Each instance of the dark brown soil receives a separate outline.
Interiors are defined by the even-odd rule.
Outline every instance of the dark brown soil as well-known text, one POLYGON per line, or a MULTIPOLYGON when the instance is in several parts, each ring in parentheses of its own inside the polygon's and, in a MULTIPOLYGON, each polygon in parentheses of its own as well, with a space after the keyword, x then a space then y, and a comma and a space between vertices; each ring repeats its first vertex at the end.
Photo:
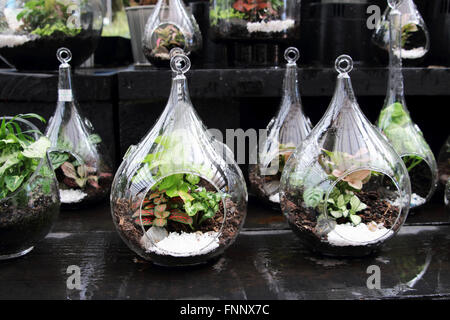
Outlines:
POLYGON ((426 198, 428 195, 432 186, 432 180, 431 171, 428 165, 425 161, 423 161, 412 169, 409 173, 411 184, 411 191, 416 194, 424 198, 426 198))
POLYGON ((9 63, 19 70, 27 71, 44 70, 57 70, 60 63, 56 57, 56 53, 59 48, 65 47, 71 50, 73 59, 72 57, 71 65, 74 67, 81 65, 94 51, 97 45, 100 36, 99 32, 82 30, 77 36, 71 37, 66 36, 64 33, 58 32, 53 33, 52 36, 38 38, 33 41, 29 41, 19 46, 12 47, 6 47, 0 48, 0 55, 9 63))
MULTIPOLYGON (((294 231, 300 238, 304 240, 306 246, 315 251, 328 255, 343 256, 360 256, 372 253, 380 244, 356 246, 337 247, 329 245, 326 241, 325 236, 320 236, 317 229, 317 218, 319 214, 316 210, 299 206, 285 197, 281 202, 282 209, 286 216, 289 224, 294 231)), ((362 223, 367 223, 373 221, 377 223, 383 223, 386 228, 392 228, 392 231, 397 231, 403 222, 398 217, 399 209, 388 202, 379 198, 376 192, 372 191, 360 192, 357 194, 361 201, 367 205, 366 209, 357 214, 362 218, 362 223)), ((349 221, 345 218, 341 218, 336 221, 339 224, 349 221)))
POLYGON ((43 239, 49 233, 54 221, 57 217, 59 212, 59 204, 54 202, 50 196, 45 195, 37 196, 33 196, 34 201, 27 199, 25 194, 23 199, 27 202, 22 206, 18 205, 12 201, 8 201, 0 202, 0 255, 8 255, 17 253, 25 250, 33 246, 39 241, 43 239))
MULTIPOLYGON (((134 223, 132 216, 134 212, 132 205, 127 199, 118 199, 114 205, 113 218, 121 236, 128 245, 136 252, 145 259, 154 261, 156 263, 167 265, 176 265, 191 264, 196 264, 209 260, 222 253, 225 248, 233 243, 237 236, 244 222, 245 214, 245 208, 238 208, 236 204, 227 197, 225 201, 227 208, 226 217, 224 213, 223 203, 220 203, 219 210, 213 218, 206 221, 195 231, 186 225, 169 221, 167 228, 169 232, 193 232, 200 231, 204 232, 213 231, 220 232, 219 241, 220 247, 216 250, 203 256, 181 257, 159 257, 160 261, 157 254, 150 254, 146 252, 145 248, 142 248, 140 241, 144 234, 141 226, 134 223)), ((207 188, 212 191, 216 189, 207 188)))

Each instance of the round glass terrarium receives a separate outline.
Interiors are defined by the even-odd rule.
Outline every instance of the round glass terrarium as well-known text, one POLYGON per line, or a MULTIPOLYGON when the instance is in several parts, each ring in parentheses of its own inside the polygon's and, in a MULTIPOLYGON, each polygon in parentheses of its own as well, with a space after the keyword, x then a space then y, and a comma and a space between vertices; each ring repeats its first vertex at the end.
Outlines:
MULTIPOLYGON (((401 35, 402 58, 411 61, 424 57, 430 49, 430 39, 427 27, 413 0, 396 0, 398 5, 396 9, 400 11, 401 35)), ((392 7, 388 5, 377 26, 373 35, 372 40, 376 45, 387 52, 389 51, 389 39, 390 35, 389 30, 389 17, 392 10, 392 7)))
POLYGON ((210 17, 211 33, 212 37, 221 40, 239 41, 244 40, 276 42, 283 42, 298 39, 300 26, 300 0, 283 1, 275 0, 261 0, 257 1, 247 0, 232 0, 228 1, 220 0, 212 0, 210 8, 210 17))
POLYGON ((286 164, 282 175, 280 193, 282 210, 290 226, 308 248, 323 254, 338 256, 363 256, 373 252, 398 231, 406 219, 410 198, 410 184, 408 175, 403 162, 391 146, 361 112, 356 100, 348 73, 352 68, 352 59, 344 55, 337 59, 336 66, 339 73, 337 84, 331 104, 323 117, 310 134, 295 151, 286 164))
POLYGON ((186 8, 182 0, 159 0, 153 12, 146 23, 143 41, 143 50, 144 54, 149 61, 156 66, 169 66, 170 57, 169 53, 174 48, 182 48, 187 56, 194 54, 202 48, 202 36, 198 25, 193 15, 186 8))
POLYGON ((10 65, 20 70, 55 70, 59 66, 53 57, 57 49, 61 47, 68 47, 74 54, 73 65, 77 67, 83 63, 94 51, 102 31, 102 7, 101 0, 74 0, 70 1, 64 0, 42 0, 38 1, 24 0, 2 1, 0 5, 0 56, 10 65))
POLYGON ((284 168, 286 162, 299 144, 304 140, 311 130, 312 126, 309 119, 303 114, 301 99, 298 84, 297 65, 296 63, 300 56, 298 49, 292 47, 285 50, 285 57, 287 61, 286 70, 283 86, 283 95, 281 104, 277 114, 269 123, 266 130, 267 136, 263 144, 257 152, 257 164, 253 164, 249 166, 249 179, 257 196, 267 201, 275 207, 279 209, 279 189, 281 174, 284 168))
POLYGON ((51 149, 50 158, 58 179, 61 202, 64 209, 75 209, 104 200, 109 194, 113 178, 112 165, 101 138, 95 131, 90 121, 81 115, 73 92, 71 80, 71 68, 68 63, 72 57, 71 51, 66 48, 60 48, 57 53, 58 59, 61 63, 59 70, 58 95, 58 100, 55 113, 50 120, 45 134, 51 140, 51 149))
POLYGON ((411 208, 417 207, 424 204, 430 199, 434 192, 436 187, 438 178, 436 161, 433 153, 426 141, 420 129, 412 120, 405 101, 402 68, 400 19, 401 15, 400 10, 394 10, 396 2, 391 0, 392 9, 389 16, 390 22, 390 54, 388 92, 382 109, 378 119, 378 126, 391 143, 394 148, 403 160, 408 170, 411 182, 412 193, 411 202, 411 208))
POLYGON ((143 258, 160 265, 173 266, 191 265, 203 263, 220 255, 236 238, 244 222, 246 214, 247 194, 244 178, 229 148, 217 140, 207 131, 194 110, 189 97, 185 73, 190 69, 190 59, 180 53, 172 53, 171 66, 174 73, 170 95, 166 108, 152 129, 137 146, 130 147, 114 179, 111 198, 111 204, 113 220, 118 231, 125 243, 136 253, 143 258))
POLYGON ((0 260, 4 260, 22 256, 30 252, 37 243, 46 237, 59 213, 60 204, 56 179, 47 154, 50 143, 47 138, 43 136, 35 125, 25 119, 35 115, 26 115, 24 116, 0 118, 1 127, 0 136, 0 177, 0 260))

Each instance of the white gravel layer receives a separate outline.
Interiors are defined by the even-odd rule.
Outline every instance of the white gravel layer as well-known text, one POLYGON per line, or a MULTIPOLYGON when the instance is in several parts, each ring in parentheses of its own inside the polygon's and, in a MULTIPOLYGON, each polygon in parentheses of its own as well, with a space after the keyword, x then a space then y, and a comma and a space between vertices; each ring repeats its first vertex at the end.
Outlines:
POLYGON ((266 22, 262 21, 263 22, 248 22, 247 25, 247 29, 249 33, 258 32, 270 33, 271 32, 281 32, 294 27, 295 21, 292 19, 289 19, 285 20, 274 20, 266 22))
POLYGON ((393 234, 393 231, 388 229, 384 227, 382 223, 378 224, 372 222, 368 225, 361 223, 355 227, 351 223, 336 225, 334 229, 327 235, 328 241, 331 245, 338 246, 357 246, 364 245, 368 243, 374 243, 388 237, 393 234))
POLYGON ((63 190, 59 189, 61 203, 77 203, 83 200, 87 195, 87 194, 78 189, 73 189, 63 190))
POLYGON ((163 255, 169 255, 179 257, 195 256, 197 255, 206 254, 214 250, 219 247, 218 232, 210 232, 204 233, 198 232, 194 233, 176 232, 171 232, 169 235, 155 245, 152 244, 145 235, 143 237, 141 241, 144 245, 147 251, 163 255))
POLYGON ((411 198, 411 202, 410 206, 411 208, 419 206, 425 203, 426 201, 426 199, 420 196, 415 193, 412 193, 411 198))
POLYGON ((417 59, 423 57, 427 52, 427 51, 424 47, 420 47, 418 48, 413 49, 409 50, 406 50, 402 49, 402 59, 417 59))
MULTIPOLYGON (((410 208, 413 208, 421 205, 425 203, 426 201, 426 199, 420 196, 415 193, 412 193, 411 196, 410 208)), ((391 205, 400 207, 402 204, 401 200, 402 199, 398 198, 394 201, 390 203, 393 204, 391 205)))
POLYGON ((12 47, 19 46, 29 41, 31 39, 24 35, 0 35, 0 47, 12 47))

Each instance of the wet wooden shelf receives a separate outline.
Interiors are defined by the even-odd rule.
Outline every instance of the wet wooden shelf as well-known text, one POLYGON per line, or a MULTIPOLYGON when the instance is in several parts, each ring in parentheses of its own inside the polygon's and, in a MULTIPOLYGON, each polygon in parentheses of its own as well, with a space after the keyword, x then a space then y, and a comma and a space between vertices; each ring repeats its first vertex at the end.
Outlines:
POLYGON ((218 261, 202 266, 178 269, 161 268, 139 259, 128 249, 114 229, 107 205, 83 211, 62 212, 51 234, 27 256, 15 260, 0 262, 0 299, 230 299, 383 299, 428 298, 450 298, 450 216, 441 205, 431 205, 410 218, 399 234, 377 255, 359 259, 331 259, 312 254, 301 245, 296 237, 287 227, 280 213, 251 203, 245 228, 236 241, 218 261), (75 264, 81 268, 82 290, 67 290, 67 267, 75 264), (381 289, 368 289, 366 283, 368 276, 367 267, 371 265, 378 265, 381 271, 381 289))

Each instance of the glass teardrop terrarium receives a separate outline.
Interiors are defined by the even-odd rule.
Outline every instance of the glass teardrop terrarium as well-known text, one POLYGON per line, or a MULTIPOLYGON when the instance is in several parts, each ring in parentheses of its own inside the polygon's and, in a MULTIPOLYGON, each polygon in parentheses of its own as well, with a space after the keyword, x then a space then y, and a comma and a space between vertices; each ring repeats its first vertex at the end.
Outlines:
MULTIPOLYGON (((411 208, 417 207, 424 204, 430 199, 434 192, 437 184, 438 177, 436 160, 431 149, 425 140, 423 134, 420 129, 412 120, 409 112, 406 108, 402 70, 402 58, 400 50, 401 44, 400 21, 400 11, 392 9, 390 12, 391 36, 388 91, 384 104, 378 119, 377 125, 389 140, 396 151, 404 161, 410 177, 412 193, 411 202, 411 208)), ((395 6, 395 1, 391 1, 392 8, 395 6)))
POLYGON ((50 158, 59 183, 61 202, 64 209, 75 209, 102 201, 108 196, 113 178, 113 171, 110 159, 103 145, 101 137, 96 133, 90 121, 81 115, 73 91, 71 77, 71 68, 68 63, 72 57, 71 51, 66 48, 60 48, 57 53, 57 57, 61 64, 59 69, 58 100, 55 113, 50 120, 45 134, 51 141, 51 149, 50 158))
POLYGON ((59 47, 68 47, 74 54, 73 66, 77 67, 82 64, 95 50, 102 31, 102 4, 100 0, 14 0, 0 2, 0 56, 9 64, 20 70, 56 70, 59 64, 52 58, 59 47))
MULTIPOLYGON (((398 4, 397 8, 400 12, 401 18, 401 40, 402 50, 401 54, 403 59, 412 60, 420 59, 426 55, 430 47, 430 39, 427 27, 413 0, 398 0, 394 1, 398 4)), ((392 10, 391 6, 388 5, 376 27, 372 40, 376 45, 387 52, 389 51, 389 17, 392 10)))
POLYGON ((211 33, 213 37, 219 40, 238 41, 242 40, 251 41, 286 42, 298 39, 300 32, 300 28, 301 0, 295 0, 285 1, 275 0, 212 0, 210 8, 210 17, 211 33))
POLYGON ((244 178, 229 148, 216 140, 206 130, 193 108, 189 97, 185 73, 190 69, 190 59, 182 54, 174 54, 170 64, 174 73, 170 95, 166 108, 152 129, 137 146, 130 147, 114 179, 111 200, 112 214, 115 225, 122 238, 129 247, 141 257, 157 264, 169 266, 179 266, 203 263, 221 254, 236 238, 244 222, 246 214, 247 194, 244 178))
POLYGON ((323 254, 338 256, 360 256, 372 253, 399 230, 406 218, 410 199, 410 184, 405 166, 395 151, 363 114, 356 101, 348 73, 352 68, 352 59, 344 55, 337 59, 336 64, 339 74, 334 95, 328 110, 320 121, 289 159, 282 174, 280 195, 282 209, 290 226, 308 248, 323 254))
POLYGON ((44 119, 32 114, 0 118, 0 250, 0 260, 4 260, 22 256, 30 252, 37 243, 46 237, 58 215, 60 204, 56 179, 47 154, 50 143, 42 134, 36 126, 26 119, 33 118, 44 119))
POLYGON ((304 140, 311 130, 312 126, 309 120, 303 112, 300 94, 298 84, 297 65, 296 63, 300 55, 298 49, 292 47, 285 50, 285 57, 287 61, 286 70, 283 87, 283 95, 281 104, 277 114, 269 123, 266 130, 267 136, 257 153, 257 164, 253 164, 249 166, 249 179, 257 196, 267 201, 279 209, 279 202, 280 204, 279 191, 280 178, 286 162, 299 144, 304 140))
POLYGON ((182 0, 159 0, 152 14, 146 23, 143 41, 143 48, 144 54, 149 61, 156 66, 161 66, 168 67, 170 59, 170 51, 174 48, 180 48, 189 56, 199 51, 202 47, 202 36, 198 25, 192 13, 188 12, 182 0))

